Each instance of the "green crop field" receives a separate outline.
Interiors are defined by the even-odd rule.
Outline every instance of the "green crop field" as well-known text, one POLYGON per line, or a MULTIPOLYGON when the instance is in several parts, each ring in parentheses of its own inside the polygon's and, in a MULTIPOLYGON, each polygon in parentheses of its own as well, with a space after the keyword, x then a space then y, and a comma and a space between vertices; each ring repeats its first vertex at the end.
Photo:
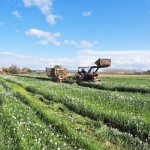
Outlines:
POLYGON ((135 76, 127 77, 102 77, 102 78, 100 83, 88 82, 83 82, 78 85, 73 80, 69 80, 64 83, 58 83, 50 81, 47 77, 27 76, 18 76, 4 75, 0 77, 0 146, 0 150, 7 150, 64 150, 68 149, 73 150, 128 150, 150 150, 150 76, 133 77, 135 76))

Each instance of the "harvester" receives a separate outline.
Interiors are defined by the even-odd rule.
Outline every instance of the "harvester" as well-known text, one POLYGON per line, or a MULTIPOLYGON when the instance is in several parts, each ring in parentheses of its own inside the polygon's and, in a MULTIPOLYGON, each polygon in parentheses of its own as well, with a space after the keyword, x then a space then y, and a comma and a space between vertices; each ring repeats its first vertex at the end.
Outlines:
POLYGON ((100 78, 98 76, 98 69, 101 68, 105 68, 110 66, 111 64, 111 59, 100 59, 100 58, 95 62, 96 66, 84 67, 78 67, 78 72, 75 78, 76 78, 76 82, 78 83, 84 81, 100 81, 100 78))
POLYGON ((65 68, 47 68, 46 66, 46 73, 48 77, 53 78, 51 79, 57 82, 63 82, 67 77, 67 69, 65 68))

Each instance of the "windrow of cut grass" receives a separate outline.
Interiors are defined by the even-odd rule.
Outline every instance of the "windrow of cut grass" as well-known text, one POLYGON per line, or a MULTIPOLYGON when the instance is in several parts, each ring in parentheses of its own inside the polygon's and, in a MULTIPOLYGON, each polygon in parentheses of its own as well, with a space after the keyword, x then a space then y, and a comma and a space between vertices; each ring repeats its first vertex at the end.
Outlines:
POLYGON ((4 135, 2 141, 4 141, 3 145, 1 145, 1 149, 8 149, 12 150, 12 149, 16 150, 20 149, 25 150, 31 150, 52 149, 56 150, 57 149, 75 149, 75 147, 71 147, 71 145, 66 142, 65 138, 60 136, 57 132, 54 132, 51 124, 45 125, 42 120, 37 117, 36 112, 32 111, 32 109, 28 106, 22 103, 20 99, 16 98, 11 91, 7 90, 4 89, 2 85, 0 85, 0 99, 2 103, 1 108, 1 122, 4 135))
POLYGON ((136 85, 135 85, 132 83, 113 83, 112 81, 112 83, 108 81, 101 81, 100 83, 88 82, 83 82, 79 83, 79 85, 87 87, 99 89, 106 90, 117 91, 128 92, 132 92, 136 93, 134 92, 145 93, 149 93, 150 95, 150 87, 146 85, 140 85, 142 84, 136 85))
POLYGON ((109 127, 106 125, 105 125, 100 121, 98 121, 92 120, 86 117, 82 117, 82 116, 77 114, 74 112, 68 110, 66 106, 61 103, 57 103, 52 100, 46 99, 41 95, 37 94, 32 94, 36 96, 34 97, 39 97, 41 101, 45 102, 47 104, 48 102, 50 108, 54 109, 55 111, 59 111, 59 115, 61 110, 61 112, 64 119, 64 116, 69 118, 72 122, 74 124, 80 124, 79 128, 77 129, 82 131, 82 130, 86 131, 94 136, 98 141, 102 141, 107 145, 111 147, 114 147, 114 149, 131 149, 129 150, 135 149, 135 146, 138 149, 148 149, 148 144, 143 142, 138 138, 134 138, 130 133, 127 133, 121 132, 116 129, 109 127))
MULTIPOLYGON (((78 83, 79 85, 87 87, 100 89, 105 90, 119 91, 126 92, 133 92, 146 93, 150 93, 150 86, 149 81, 150 83, 150 78, 146 79, 142 78, 144 79, 134 77, 126 78, 120 78, 122 77, 118 78, 102 77, 101 80, 101 82, 96 82, 98 83, 92 82, 82 82, 78 83)), ((66 83, 71 83, 69 84, 75 83, 75 80, 68 80, 70 79, 66 80, 66 83)))
MULTIPOLYGON (((54 131, 61 135, 64 135, 66 138, 66 142, 68 142, 72 145, 79 149, 92 149, 90 150, 99 149, 107 149, 108 146, 107 146, 99 141, 95 140, 90 134, 87 134, 87 132, 84 132, 78 131, 78 128, 70 122, 61 116, 56 114, 56 113, 52 111, 39 101, 38 101, 34 98, 26 91, 22 88, 16 84, 8 82, 10 83, 4 83, 1 79, 1 81, 6 88, 10 88, 17 98, 21 100, 32 108, 33 111, 36 111, 36 114, 43 119, 43 121, 47 124, 51 124, 52 128, 53 126, 54 131)), ((62 137, 64 136, 59 136, 62 137)), ((109 148, 110 150, 110 147, 109 148)))
MULTIPOLYGON (((149 93, 144 94, 144 95, 140 93, 133 93, 135 94, 128 92, 123 93, 125 92, 117 92, 117 90, 114 92, 109 91, 107 90, 103 90, 105 91, 100 91, 100 95, 101 93, 102 95, 107 96, 107 97, 109 101, 109 103, 111 103, 110 98, 116 99, 117 103, 122 104, 122 99, 126 104, 124 105, 126 105, 125 109, 126 111, 126 106, 129 110, 137 110, 137 114, 140 110, 146 110, 144 108, 149 109, 149 105, 146 104, 149 103, 150 99, 149 98, 149 93), (139 108, 138 106, 140 106, 140 109, 139 108), (141 109, 141 107, 143 108, 144 109, 141 109)), ((25 78, 19 78, 20 75, 19 74, 18 79, 14 77, 14 80, 20 80, 16 82, 19 83, 19 81, 21 85, 21 82, 25 83, 25 81, 24 81, 26 77, 25 75, 25 78)), ((32 78, 30 81, 30 76, 28 76, 30 82, 31 81, 32 83, 32 78)), ((72 86, 79 87, 75 85, 74 85, 72 86)), ((91 83, 87 82, 90 84, 92 84, 92 83, 91 83)), ((98 93, 98 91, 95 92, 98 93)), ((35 78, 34 76, 33 79, 35 78)), ((43 77, 46 78, 48 77, 43 77)), ((46 80, 45 78, 44 80, 46 80)), ((95 84, 94 82, 93 85, 94 84, 95 84)), ((116 109, 118 109, 117 107, 116 109)), ((8 77, 9 79, 9 76, 8 77)), ((105 100, 106 102, 106 99, 105 100)))
POLYGON ((136 99, 132 98, 132 97, 127 101, 129 97, 123 96, 120 93, 116 92, 109 92, 99 91, 92 89, 77 86, 73 86, 64 84, 58 84, 50 82, 45 82, 34 79, 34 80, 18 77, 17 77, 15 81, 15 77, 12 79, 8 79, 14 81, 23 86, 28 90, 34 93, 42 94, 45 98, 52 99, 57 102, 60 102, 64 104, 71 109, 76 112, 83 115, 96 120, 101 120, 111 127, 115 127, 122 131, 128 132, 134 135, 135 136, 137 136, 142 140, 148 143, 149 143, 149 131, 150 127, 149 114, 149 109, 150 103, 149 101, 145 101, 141 99, 144 102, 139 105, 142 104, 144 108, 139 110, 139 114, 138 111, 139 107, 138 102, 136 104, 136 99), (132 105, 132 107, 128 108, 130 105, 129 104, 133 104, 132 105), (118 100, 116 96, 118 94, 118 100), (17 82, 18 78, 20 80, 17 82), (130 103, 127 105, 125 104, 130 103))
MULTIPOLYGON (((62 111, 63 110, 62 118, 64 119, 64 116, 68 117, 72 122, 74 124, 78 124, 82 125, 78 127, 78 129, 80 132, 81 133, 86 130, 89 133, 95 136, 98 141, 103 141, 109 150, 110 149, 122 149, 123 146, 123 149, 135 149, 135 147, 139 149, 147 149, 148 146, 147 143, 144 143, 137 138, 135 138, 129 133, 122 133, 115 129, 108 127, 107 126, 102 124, 101 122, 88 119, 87 117, 82 117, 78 115, 75 113, 69 111, 67 115, 66 108, 62 107, 63 105, 59 103, 53 103, 47 99, 47 100, 42 97, 42 95, 37 94, 39 95, 34 94, 34 97, 38 98, 43 101, 47 103, 49 102, 51 104, 49 107, 53 109, 55 110, 53 111, 57 111, 57 109, 62 111)), ((57 115, 59 115, 61 114, 59 110, 59 114, 57 112, 57 115)))
POLYGON ((1 117, 0 122, 0 146, 1 150, 12 150, 14 147, 14 141, 10 134, 9 130, 4 129, 3 127, 3 123, 2 116, 3 118, 2 106, 2 102, 0 105, 0 119, 1 117))
POLYGON ((126 77, 117 77, 119 78, 111 77, 102 77, 102 81, 105 81, 110 83, 119 84, 123 84, 128 85, 129 84, 133 84, 137 86, 142 85, 140 86, 145 86, 150 87, 149 83, 150 79, 150 75, 144 75, 146 76, 141 78, 140 76, 138 77, 137 77, 133 75, 134 76, 126 77))
MULTIPOLYGON (((101 82, 96 82, 98 83, 92 82, 82 82, 78 83, 78 85, 87 87, 99 89, 104 90, 118 91, 125 92, 132 92, 137 93, 135 92, 144 93, 149 93, 150 95, 150 86, 149 81, 150 83, 150 78, 148 79, 144 79, 132 77, 128 78, 117 78, 103 77, 101 82)), ((16 75, 19 76, 30 78, 34 78, 47 81, 52 81, 51 78, 49 78, 45 76, 40 76, 20 75, 16 75)), ((65 80, 65 83, 72 84, 77 82, 73 78, 67 78, 69 79, 65 80)))

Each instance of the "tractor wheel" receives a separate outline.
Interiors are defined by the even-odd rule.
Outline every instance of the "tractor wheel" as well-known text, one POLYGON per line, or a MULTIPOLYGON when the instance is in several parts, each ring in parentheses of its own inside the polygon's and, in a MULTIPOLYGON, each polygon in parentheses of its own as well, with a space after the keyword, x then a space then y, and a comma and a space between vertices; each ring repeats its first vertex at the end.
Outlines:
POLYGON ((79 83, 83 80, 82 76, 80 75, 76 75, 76 82, 79 83))

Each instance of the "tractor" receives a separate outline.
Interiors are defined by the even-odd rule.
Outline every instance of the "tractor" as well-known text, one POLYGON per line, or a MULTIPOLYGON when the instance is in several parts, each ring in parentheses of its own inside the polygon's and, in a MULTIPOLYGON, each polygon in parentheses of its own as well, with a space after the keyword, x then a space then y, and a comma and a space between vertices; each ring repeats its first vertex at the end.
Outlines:
POLYGON ((52 68, 47 68, 46 66, 46 73, 48 77, 49 77, 54 81, 59 82, 63 82, 67 77, 67 69, 65 68, 54 68, 56 67, 52 68))
POLYGON ((78 71, 76 76, 75 76, 77 84, 78 83, 79 83, 83 81, 100 81, 100 78, 98 76, 98 72, 99 68, 105 68, 110 66, 111 64, 111 59, 100 59, 100 58, 95 62, 96 66, 84 67, 78 67, 78 71))

